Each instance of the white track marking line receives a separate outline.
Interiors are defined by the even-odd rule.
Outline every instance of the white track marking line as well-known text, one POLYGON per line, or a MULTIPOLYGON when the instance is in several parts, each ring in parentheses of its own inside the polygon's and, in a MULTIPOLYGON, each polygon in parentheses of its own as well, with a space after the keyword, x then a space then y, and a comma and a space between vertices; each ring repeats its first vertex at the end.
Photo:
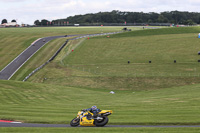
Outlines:
MULTIPOLYGON (((4 70, 12 63, 21 55, 28 49, 33 45, 31 45, 27 48, 21 53, 13 60, 5 67, 0 71, 1 72, 4 70)), ((42 38, 38 38, 40 39, 36 39, 38 40, 34 42, 36 42, 40 40, 42 38)))
MULTIPOLYGON (((19 68, 14 72, 13 73, 8 79, 9 81, 11 77, 12 79, 12 77, 24 64, 37 52, 49 42, 46 42, 45 44, 32 54, 24 63, 19 66, 21 67, 17 67, 19 68)), ((21 55, 21 54, 20 53, 20 55, 21 55)))
MULTIPOLYGON (((49 42, 53 40, 54 39, 48 41, 44 44, 43 45, 42 47, 41 47, 30 56, 22 65, 21 64, 19 68, 18 66, 18 68, 8 79, 9 81, 11 77, 12 79, 12 77, 24 64, 36 53, 49 42)), ((63 38, 65 37, 61 37, 59 38, 63 38)), ((44 38, 41 38, 38 40, 42 39, 44 38)), ((45 36, 45 38, 46 38, 46 37, 45 36)), ((55 37, 55 39, 56 39, 56 38, 55 37)), ((20 53, 20 55, 21 55, 21 54, 20 53)))

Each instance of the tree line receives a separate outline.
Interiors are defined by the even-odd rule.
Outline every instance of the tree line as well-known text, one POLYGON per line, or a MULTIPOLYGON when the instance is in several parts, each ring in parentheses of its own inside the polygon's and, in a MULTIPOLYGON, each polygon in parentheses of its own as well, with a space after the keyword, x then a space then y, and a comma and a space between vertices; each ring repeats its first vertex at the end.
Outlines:
POLYGON ((98 24, 109 23, 147 23, 145 24, 152 23, 165 23, 189 25, 200 24, 200 13, 196 12, 178 11, 167 11, 159 13, 151 12, 147 13, 141 12, 124 12, 116 10, 112 10, 114 11, 108 12, 90 13, 91 14, 79 15, 71 16, 64 19, 59 19, 51 21, 45 20, 46 19, 40 20, 42 21, 37 20, 33 23, 36 25, 50 25, 63 24, 68 25, 66 24, 85 23, 94 23, 98 24))

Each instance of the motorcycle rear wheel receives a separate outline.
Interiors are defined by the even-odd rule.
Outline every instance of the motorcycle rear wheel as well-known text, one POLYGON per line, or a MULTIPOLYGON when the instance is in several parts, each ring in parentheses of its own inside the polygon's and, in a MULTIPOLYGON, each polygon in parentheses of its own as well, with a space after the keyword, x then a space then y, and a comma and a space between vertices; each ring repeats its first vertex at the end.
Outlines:
POLYGON ((70 123, 71 126, 74 127, 78 126, 80 123, 80 119, 78 118, 74 118, 70 123))
POLYGON ((108 123, 108 117, 106 116, 102 116, 103 120, 100 121, 96 120, 94 122, 95 126, 99 127, 103 127, 104 126, 108 123))

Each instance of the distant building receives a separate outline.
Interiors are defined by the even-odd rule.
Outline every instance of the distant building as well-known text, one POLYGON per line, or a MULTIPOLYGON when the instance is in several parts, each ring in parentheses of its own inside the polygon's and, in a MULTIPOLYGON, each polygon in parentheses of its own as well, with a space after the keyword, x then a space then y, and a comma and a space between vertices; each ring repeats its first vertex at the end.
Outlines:
POLYGON ((4 25, 0 25, 0 28, 4 28, 5 26, 4 25))
POLYGON ((0 27, 6 27, 6 24, 8 23, 4 23, 0 25, 0 27))
POLYGON ((7 23, 4 23, 0 25, 0 27, 18 27, 20 26, 16 23, 18 22, 11 22, 7 23))
POLYGON ((18 26, 17 22, 10 22, 6 24, 6 26, 11 27, 18 27, 18 26))

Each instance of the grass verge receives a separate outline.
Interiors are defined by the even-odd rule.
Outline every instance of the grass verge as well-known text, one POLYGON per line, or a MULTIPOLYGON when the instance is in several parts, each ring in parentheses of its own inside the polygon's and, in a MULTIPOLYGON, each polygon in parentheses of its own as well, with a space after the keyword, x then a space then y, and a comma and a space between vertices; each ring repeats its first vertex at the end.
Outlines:
POLYGON ((81 133, 79 132, 86 133, 106 133, 104 132, 113 133, 125 133, 129 132, 140 133, 173 133, 199 133, 199 128, 0 128, 0 131, 6 133, 14 132, 17 133, 24 133, 22 132, 29 133, 68 133, 66 132, 73 133, 81 133))

